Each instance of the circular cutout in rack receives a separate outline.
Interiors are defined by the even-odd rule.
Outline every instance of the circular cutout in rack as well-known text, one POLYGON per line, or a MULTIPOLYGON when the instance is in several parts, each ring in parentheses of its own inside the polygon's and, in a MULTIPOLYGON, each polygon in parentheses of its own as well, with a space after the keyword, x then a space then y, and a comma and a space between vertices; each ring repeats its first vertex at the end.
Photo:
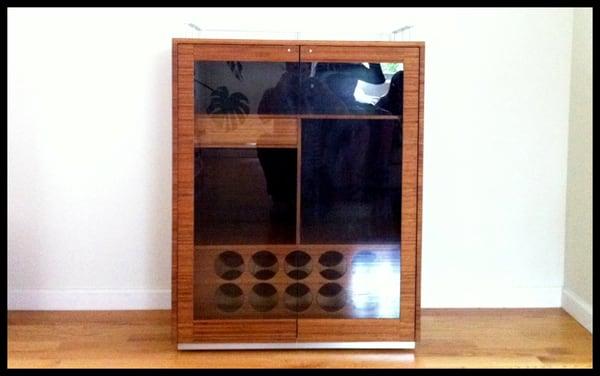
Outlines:
POLYGON ((252 275, 256 278, 260 280, 267 280, 272 278, 277 273, 278 269, 278 264, 277 257, 272 253, 268 251, 263 250, 256 253, 252 255, 251 260, 249 264, 249 270, 252 275))
POLYGON ((240 287, 232 283, 227 283, 219 286, 215 293, 215 300, 217 308, 221 311, 229 313, 237 311, 243 304, 244 299, 243 292, 240 287))
POLYGON ((327 283, 321 287, 318 291, 317 302, 322 309, 328 312, 334 312, 338 311, 344 307, 346 303, 346 293, 341 285, 334 283, 327 283))
POLYGON ((311 273, 312 269, 312 263, 311 256, 305 252, 299 250, 295 250, 287 255, 285 258, 284 268, 286 275, 293 279, 300 280, 305 278, 311 273))
POLYGON ((334 280, 338 279, 342 277, 346 271, 346 263, 344 259, 344 255, 337 251, 331 250, 324 253, 320 256, 318 261, 321 267, 320 274, 326 279, 330 280, 334 280))
POLYGON ((221 253, 216 257, 214 266, 216 274, 221 278, 227 280, 233 280, 241 276, 244 270, 244 262, 242 257, 239 253, 232 251, 226 251, 221 253))
POLYGON ((273 309, 277 305, 278 301, 278 296, 276 288, 272 285, 268 283, 260 283, 253 286, 249 296, 249 300, 250 304, 256 311, 263 312, 267 312, 273 309))
POLYGON ((312 302, 312 294, 309 287, 303 284, 299 283, 294 283, 286 288, 284 295, 284 304, 286 308, 292 311, 297 312, 301 312, 309 308, 312 302))

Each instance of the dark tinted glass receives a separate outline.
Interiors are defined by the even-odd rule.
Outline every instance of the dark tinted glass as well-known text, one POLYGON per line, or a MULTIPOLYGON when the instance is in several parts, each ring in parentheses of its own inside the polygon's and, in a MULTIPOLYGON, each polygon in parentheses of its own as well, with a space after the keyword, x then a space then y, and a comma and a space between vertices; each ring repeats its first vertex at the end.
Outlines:
POLYGON ((296 193, 296 150, 263 148, 255 149, 205 149, 197 148, 195 154, 195 231, 197 244, 248 244, 295 243, 296 193))
POLYGON ((196 61, 195 66, 195 112, 201 114, 242 116, 250 114, 295 114, 299 112, 301 99, 299 91, 301 76, 309 74, 310 64, 302 64, 289 62, 205 61, 196 61))
POLYGON ((306 244, 315 243, 375 243, 400 242, 401 188, 401 126, 398 120, 374 120, 306 119, 302 121, 301 206, 301 241, 306 244))
POLYGON ((204 137, 195 147, 195 245, 206 245, 195 252, 194 318, 199 319, 226 318, 397 318, 400 314, 400 238, 402 151, 403 67, 401 63, 313 63, 197 61, 195 65, 195 136, 210 128, 213 138, 204 137), (275 128, 300 126, 300 167, 294 141, 280 149, 256 136, 240 137, 254 132, 273 137, 275 128), (300 183, 300 203, 296 203, 297 183, 300 183), (231 140, 245 140, 237 144, 231 140))
POLYGON ((368 115, 402 115, 403 67, 401 63, 346 63, 316 62, 308 63, 286 62, 197 61, 195 67, 195 112, 201 114, 241 116, 252 114, 345 114, 368 115))

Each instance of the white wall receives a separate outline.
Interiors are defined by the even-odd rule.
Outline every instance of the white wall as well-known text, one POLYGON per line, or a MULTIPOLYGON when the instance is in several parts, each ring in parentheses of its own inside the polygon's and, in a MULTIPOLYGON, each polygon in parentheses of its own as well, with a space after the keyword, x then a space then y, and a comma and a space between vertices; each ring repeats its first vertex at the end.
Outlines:
POLYGON ((563 293, 563 307, 577 319, 583 326, 592 332, 592 138, 592 13, 590 9, 576 9, 574 13, 573 46, 571 74, 570 109, 570 121, 568 147, 568 165, 567 188, 565 267, 565 277, 563 293))
MULTIPOLYGON (((570 59, 573 10, 567 9, 349 9, 282 9, 125 9, 8 9, 8 60, 9 222, 8 261, 9 309, 69 309, 166 308, 170 307, 171 155, 171 37, 195 35, 185 23, 192 22, 204 28, 284 30, 271 37, 290 38, 295 30, 305 31, 302 38, 358 38, 357 25, 376 34, 407 24, 416 24, 412 38, 426 41, 424 196, 423 203, 423 307, 457 307, 560 306, 563 269, 570 59)), ((247 37, 266 36, 248 33, 247 37)))

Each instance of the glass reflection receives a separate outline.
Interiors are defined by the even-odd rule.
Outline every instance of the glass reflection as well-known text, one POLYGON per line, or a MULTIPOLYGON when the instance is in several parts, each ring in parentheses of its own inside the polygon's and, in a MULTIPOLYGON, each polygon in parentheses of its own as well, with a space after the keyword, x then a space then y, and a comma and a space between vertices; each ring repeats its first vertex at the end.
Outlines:
POLYGON ((310 72, 310 63, 285 63, 285 71, 274 86, 266 90, 262 96, 257 111, 260 114, 296 114, 301 112, 302 104, 302 81, 310 72))
POLYGON ((310 63, 288 62, 269 62, 195 61, 195 112, 200 114, 219 115, 227 115, 238 120, 251 114, 352 114, 375 115, 402 115, 403 67, 402 63, 368 63, 314 62, 310 63))
POLYGON ((400 81, 403 67, 401 63, 333 63, 317 62, 312 64, 310 76, 305 79, 301 90, 304 96, 303 106, 303 113, 321 114, 401 115, 401 108, 398 112, 398 106, 402 107, 402 93, 403 87, 400 81))
POLYGON ((398 318, 400 314, 400 260, 399 249, 393 250, 367 250, 357 253, 354 257, 352 263, 352 269, 349 286, 350 296, 353 308, 353 317, 362 318, 368 317, 375 318, 398 318))
POLYGON ((299 114, 300 92, 300 83, 302 75, 307 75, 310 70, 310 64, 303 64, 288 62, 253 62, 195 61, 195 112, 199 114, 220 115, 228 115, 234 118, 242 118, 247 115, 258 114, 299 114))

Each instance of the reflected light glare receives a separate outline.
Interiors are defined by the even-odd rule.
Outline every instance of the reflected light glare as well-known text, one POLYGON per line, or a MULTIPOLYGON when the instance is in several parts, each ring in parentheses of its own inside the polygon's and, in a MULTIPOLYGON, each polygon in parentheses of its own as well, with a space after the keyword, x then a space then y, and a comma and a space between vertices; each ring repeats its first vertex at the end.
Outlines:
POLYGON ((358 262, 354 263, 350 283, 352 294, 352 302, 356 311, 355 315, 362 317, 399 317, 399 298, 400 292, 399 265, 399 260, 395 258, 382 258, 380 254, 375 259, 362 261, 358 258, 358 262))
MULTIPOLYGON (((357 102, 366 103, 374 105, 377 103, 380 98, 376 96, 368 95, 364 92, 364 91, 360 86, 362 85, 357 85, 357 86, 354 92, 354 97, 357 102)), ((361 82, 363 81, 358 81, 361 82)))

